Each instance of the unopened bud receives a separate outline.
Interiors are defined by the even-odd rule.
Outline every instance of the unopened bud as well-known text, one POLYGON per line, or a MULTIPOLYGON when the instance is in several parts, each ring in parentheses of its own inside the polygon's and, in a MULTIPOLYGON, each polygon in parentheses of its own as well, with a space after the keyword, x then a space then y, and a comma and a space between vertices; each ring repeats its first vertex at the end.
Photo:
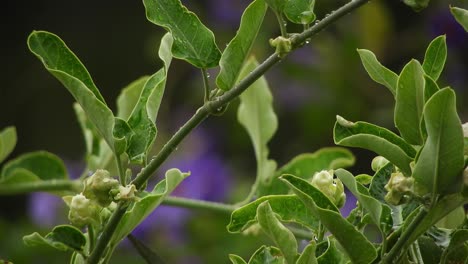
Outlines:
POLYGON ((342 183, 339 179, 333 179, 333 171, 328 171, 324 170, 315 174, 311 180, 311 184, 318 189, 324 194, 339 208, 343 206, 346 200, 346 196, 344 191, 344 187, 342 183))
POLYGON ((376 156, 372 161, 371 163, 371 167, 374 172, 376 172, 390 162, 382 156, 376 156))
POLYGON ((99 221, 99 213, 101 208, 95 203, 81 194, 78 194, 74 196, 66 196, 62 198, 70 208, 69 212, 68 217, 71 223, 79 227, 82 227, 86 225, 93 224, 97 224, 99 221))
POLYGON ((135 193, 136 189, 135 185, 131 184, 132 185, 123 186, 119 186, 118 191, 114 196, 114 199, 117 200, 132 200, 136 199, 135 193))
POLYGON ((385 188, 388 192, 386 196, 385 195, 385 200, 390 204, 394 205, 398 205, 404 203, 404 196, 413 192, 413 187, 414 179, 409 177, 405 177, 401 172, 391 173, 391 178, 385 186, 385 188))
POLYGON ((94 174, 85 180, 85 185, 83 193, 87 198, 94 200, 100 205, 104 207, 108 206, 112 201, 112 197, 110 194, 110 190, 118 188, 119 184, 118 180, 111 177, 108 171, 104 170, 97 170, 94 174))
POLYGON ((270 41, 269 42, 272 47, 276 48, 276 54, 281 58, 288 54, 292 49, 292 45, 290 39, 280 36, 274 39, 270 39, 270 41))

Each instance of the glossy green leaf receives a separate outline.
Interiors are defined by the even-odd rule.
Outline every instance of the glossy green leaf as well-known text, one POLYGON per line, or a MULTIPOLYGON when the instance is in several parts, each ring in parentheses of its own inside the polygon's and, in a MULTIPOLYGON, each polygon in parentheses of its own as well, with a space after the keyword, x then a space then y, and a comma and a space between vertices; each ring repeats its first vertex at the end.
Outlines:
POLYGON ((441 35, 433 40, 429 45, 426 51, 424 61, 422 66, 425 73, 431 77, 435 81, 437 81, 444 67, 447 55, 447 50, 446 39, 445 35, 441 35))
POLYGON ((342 169, 335 170, 335 174, 342 182, 352 193, 357 199, 362 207, 369 213, 371 218, 373 222, 381 231, 383 236, 392 228, 392 220, 391 211, 389 207, 381 203, 376 199, 371 196, 366 188, 362 185, 356 182, 354 177, 351 173, 347 171, 342 169))
POLYGON ((445 196, 437 202, 434 206, 430 208, 427 214, 411 234, 408 240, 408 244, 413 242, 431 227, 435 225, 439 221, 454 210, 463 205, 468 203, 468 195, 464 195, 460 193, 456 193, 445 196))
POLYGON ((44 237, 36 232, 30 235, 24 236, 23 239, 24 243, 28 246, 38 246, 47 245, 62 251, 70 250, 77 251, 83 251, 86 244, 86 238, 82 232, 74 226, 68 225, 61 225, 56 227, 44 237))
POLYGON ((415 145, 422 145, 423 142, 420 127, 419 125, 421 121, 424 104, 424 88, 425 84, 423 68, 417 60, 411 60, 403 69, 398 79, 395 109, 395 124, 404 139, 409 143, 415 145))
POLYGON ((467 33, 468 31, 468 10, 456 7, 450 7, 450 10, 452 14, 459 24, 464 28, 467 33))
POLYGON ((258 222, 263 231, 271 238, 281 251, 287 263, 295 263, 296 258, 298 254, 296 249, 298 248, 296 239, 293 233, 283 225, 273 211, 267 200, 257 207, 257 216, 258 222))
POLYGON ((274 247, 271 247, 263 246, 257 250, 252 256, 249 261, 248 264, 267 264, 265 263, 272 264, 284 264, 284 258, 281 254, 280 250, 274 247))
POLYGON ((384 157, 397 166, 407 175, 411 175, 410 163, 416 155, 416 152, 414 148, 397 135, 387 129, 365 122, 351 122, 346 120, 340 116, 337 116, 337 121, 334 127, 334 140, 336 144, 344 146, 357 147, 370 150, 384 157))
POLYGON ((87 70, 79 60, 59 37, 51 33, 43 31, 35 31, 28 37, 28 45, 31 51, 41 60, 48 71, 53 75, 65 86, 75 99, 82 107, 89 119, 96 127, 99 132, 116 154, 120 154, 125 151, 126 143, 124 139, 114 134, 114 130, 115 120, 112 112, 107 106, 103 98, 94 84, 87 70))
MULTIPOLYGON (((278 124, 277 116, 274 112, 272 102, 273 98, 265 78, 261 77, 256 81, 245 91, 240 96, 240 104, 238 108, 237 117, 239 121, 244 127, 249 135, 254 147, 257 164, 257 179, 261 184, 271 182, 273 174, 276 169, 276 163, 272 160, 268 160, 268 156, 269 152, 267 144, 277 130, 278 124)), ((255 58, 251 57, 244 66, 239 77, 241 79, 248 75, 254 69, 259 65, 255 58)))
MULTIPOLYGON (((461 260, 466 260, 468 256, 468 230, 466 229, 458 229, 460 230, 455 230, 451 235, 451 237, 450 242, 448 246, 444 251, 442 257, 442 259, 446 260, 450 259, 452 260, 454 259, 449 257, 456 254, 456 252, 464 251, 465 259, 461 260)), ((457 262, 452 262, 455 263, 457 262)))
POLYGON ((172 50, 173 57, 185 60, 198 68, 211 68, 217 66, 220 58, 221 54, 215 42, 215 38, 213 34, 199 19, 194 13, 190 11, 178 0, 143 0, 146 11, 147 19, 153 23, 162 27, 171 32, 174 39, 172 50))
POLYGON ((140 97, 141 92, 145 84, 149 78, 149 76, 143 76, 138 79, 132 82, 122 89, 117 99, 117 117, 121 118, 125 120, 128 120, 140 97))
MULTIPOLYGON (((227 227, 228 231, 233 233, 242 232, 257 222, 256 214, 258 206, 263 202, 268 201, 272 209, 281 219, 281 221, 299 223, 313 230, 317 230, 318 226, 318 221, 305 206, 297 196, 293 195, 273 195, 269 196, 263 196, 256 200, 233 211, 231 215, 230 223, 227 227)), ((320 193, 316 195, 323 199, 324 195, 320 193)))
POLYGON ((265 0, 265 1, 271 9, 275 12, 279 14, 282 14, 286 4, 289 0, 265 0))
POLYGON ((132 207, 126 211, 118 225, 114 234, 111 244, 115 245, 123 239, 151 213, 154 209, 160 205, 164 198, 172 192, 182 180, 186 178, 189 174, 180 172, 178 169, 171 169, 166 172, 165 180, 158 183, 154 188, 152 192, 144 192, 138 201, 134 203, 132 207))
POLYGON ((424 108, 424 118, 428 136, 427 140, 421 151, 419 158, 415 165, 413 175, 415 182, 416 192, 422 195, 428 193, 432 193, 433 195, 444 194, 458 191, 462 183, 461 174, 464 164, 464 159, 463 150, 464 146, 462 126, 456 110, 455 93, 449 88, 444 88, 433 95, 424 108), (455 189, 451 189, 455 185, 455 189))
POLYGON ((315 254, 316 248, 316 244, 314 240, 312 240, 304 249, 299 258, 297 259, 296 264, 318 264, 317 259, 315 254))
POLYGON ((219 63, 220 67, 220 71, 215 82, 221 90, 229 90, 235 85, 241 71, 242 67, 248 56, 256 38, 263 21, 267 7, 264 0, 255 0, 247 7, 242 16, 239 29, 238 30, 235 37, 230 41, 222 55, 219 63))
POLYGON ((440 89, 436 82, 429 76, 425 74, 424 76, 425 80, 424 95, 424 101, 427 102, 436 92, 440 90, 440 89))
POLYGON ((43 151, 38 151, 25 154, 20 156, 15 159, 10 161, 4 165, 0 175, 0 182, 4 184, 10 184, 36 180, 53 180, 68 179, 68 174, 65 166, 62 160, 54 154, 43 151))
POLYGON ((245 262, 245 260, 240 257, 240 256, 232 254, 229 254, 229 258, 232 264, 247 264, 247 262, 245 262))
POLYGON ((391 91, 394 96, 396 96, 396 90, 398 78, 398 75, 384 66, 378 61, 376 57, 371 51, 363 49, 357 49, 359 54, 363 65, 370 77, 376 82, 385 86, 391 91))
POLYGON ((294 0, 292 1, 286 1, 283 11, 289 21, 298 24, 302 24, 306 25, 311 23, 315 20, 316 16, 313 12, 315 3, 315 0, 294 0))
POLYGON ((371 184, 372 180, 373 180, 373 176, 366 174, 358 174, 360 175, 356 175, 355 178, 356 182, 362 185, 367 185, 371 184))
POLYGON ((425 236, 421 236, 418 240, 418 245, 424 262, 422 263, 427 264, 437 264, 441 263, 440 260, 442 251, 431 238, 425 236))
POLYGON ((0 131, 0 163, 4 161, 13 150, 16 144, 17 140, 16 130, 15 127, 7 127, 0 131))
POLYGON ((451 212, 439 221, 435 225, 440 228, 451 229, 456 229, 460 227, 467 218, 464 207, 460 206, 451 212))
POLYGON ((105 169, 109 170, 113 174, 117 174, 117 165, 114 158, 112 150, 106 142, 99 133, 96 127, 89 120, 81 106, 77 103, 74 103, 73 107, 82 131, 85 143, 86 149, 86 153, 87 169, 93 171, 100 169, 105 169))
POLYGON ((342 264, 346 263, 346 259, 337 247, 336 244, 336 240, 331 237, 328 237, 327 240, 328 246, 324 253, 320 255, 317 259, 318 264, 327 264, 331 263, 338 264, 342 264))
POLYGON ((260 186, 259 191, 259 195, 284 194, 288 193, 289 189, 284 183, 277 178, 284 174, 291 174, 304 179, 311 179, 315 173, 324 170, 328 170, 348 167, 353 165, 355 161, 353 154, 349 150, 338 147, 328 147, 317 150, 313 153, 306 153, 298 155, 276 171, 274 178, 269 184, 260 186))
POLYGON ((387 163, 384 167, 380 168, 374 175, 372 179, 371 185, 369 187, 369 194, 373 197, 380 201, 382 203, 386 203, 385 199, 384 198, 387 193, 386 189, 383 187, 387 184, 391 177, 391 175, 394 171, 394 165, 390 163, 387 163))
POLYGON ((293 191, 320 220, 323 225, 331 232, 343 248, 353 263, 370 263, 377 257, 377 253, 372 243, 367 240, 367 238, 345 219, 342 217, 338 211, 333 210, 334 208, 330 206, 322 206, 319 200, 310 195, 316 192, 315 188, 311 184, 306 181, 291 175, 283 175, 282 179, 290 186, 293 191))
POLYGON ((164 63, 164 68, 160 70, 148 78, 141 91, 140 97, 128 119, 128 124, 134 134, 130 139, 127 151, 130 161, 138 164, 142 164, 146 163, 146 157, 156 137, 157 130, 155 124, 156 117, 159 109, 164 92, 168 70, 172 59, 170 50, 171 50, 173 39, 170 33, 166 33, 162 39, 159 51, 159 55, 164 63))

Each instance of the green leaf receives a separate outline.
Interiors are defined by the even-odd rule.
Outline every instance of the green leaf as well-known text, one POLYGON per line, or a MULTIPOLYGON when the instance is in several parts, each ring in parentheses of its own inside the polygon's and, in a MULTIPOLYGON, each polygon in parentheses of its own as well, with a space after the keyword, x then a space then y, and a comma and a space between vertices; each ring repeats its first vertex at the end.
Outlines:
POLYGON ((115 153, 120 154, 125 150, 126 143, 124 139, 114 134, 114 128, 115 120, 112 112, 107 106, 103 98, 94 84, 87 70, 79 60, 59 37, 51 33, 43 31, 33 31, 28 38, 28 44, 29 48, 43 63, 46 69, 60 81, 68 90, 82 107, 89 119, 93 124, 115 153))
POLYGON ((288 0, 286 3, 283 11, 287 18, 292 22, 298 24, 302 24, 306 25, 311 23, 315 20, 316 16, 313 12, 315 3, 315 0, 292 0, 294 1, 288 0))
POLYGON ((171 169, 166 172, 165 180, 158 183, 154 188, 152 192, 144 192, 138 201, 134 203, 132 207, 126 211, 118 225, 114 234, 111 244, 115 245, 123 239, 151 213, 154 209, 160 205, 164 198, 172 192, 182 180, 186 178, 189 174, 180 172, 178 169, 171 169))
POLYGON ((424 118, 428 136, 427 140, 422 149, 414 168, 413 176, 415 180, 415 188, 417 193, 421 195, 428 193, 434 195, 450 193, 459 191, 462 184, 461 174, 464 164, 463 147, 464 149, 463 133, 461 123, 456 111, 455 92, 449 88, 444 88, 433 95, 424 108, 424 118))
POLYGON ((424 264, 435 264, 444 263, 440 261, 442 251, 431 238, 425 236, 421 236, 418 240, 418 243, 423 261, 424 264))
POLYGON ((386 205, 381 203, 376 199, 371 196, 366 188, 362 185, 356 182, 355 179, 351 173, 343 169, 335 170, 335 174, 342 182, 352 193, 356 197, 363 208, 369 213, 372 220, 374 224, 378 227, 381 232, 384 238, 386 234, 392 227, 392 222, 391 209, 386 205))
POLYGON ((145 164, 147 154, 151 147, 156 137, 157 131, 155 124, 156 117, 159 109, 164 92, 168 70, 172 59, 170 50, 172 46, 173 39, 170 33, 166 33, 162 39, 159 54, 164 63, 164 68, 160 70, 148 78, 141 91, 140 96, 128 120, 129 125, 134 134, 130 139, 127 151, 130 161, 139 164, 145 164))
POLYGON ((468 31, 468 10, 456 7, 450 7, 450 10, 452 14, 458 23, 464 28, 467 33, 468 31))
POLYGON ((172 50, 173 57, 185 60, 198 68, 211 68, 217 66, 220 58, 221 54, 215 42, 215 38, 213 34, 199 19, 194 13, 190 11, 178 0, 143 0, 146 11, 147 19, 151 22, 162 27, 171 32, 174 39, 172 50))
POLYGON ((288 193, 289 189, 282 181, 278 180, 279 177, 284 174, 291 174, 304 179, 311 179, 315 173, 324 170, 328 170, 352 166, 356 160, 353 155, 349 150, 338 147, 328 147, 317 150, 313 153, 304 153, 295 157, 276 171, 274 178, 269 185, 262 185, 259 189, 259 195, 284 194, 288 193))
POLYGON ((4 161, 13 150, 16 144, 17 140, 17 136, 15 127, 10 126, 12 127, 7 127, 0 131, 0 163, 4 161))
MULTIPOLYGON (((268 201, 273 211, 280 217, 282 222, 294 222, 299 223, 313 230, 317 230, 318 226, 318 221, 305 206, 297 196, 293 195, 274 195, 270 196, 264 196, 256 200, 233 211, 227 230, 232 233, 242 232, 257 222, 256 214, 258 206, 264 202, 268 201)), ((322 195, 317 194, 318 198, 324 199, 322 195)))
POLYGON ((251 264, 284 264, 284 258, 281 254, 280 250, 274 247, 269 247, 263 246, 260 248, 253 254, 248 263, 251 264))
POLYGON ((235 85, 241 71, 242 67, 248 56, 256 38, 263 21, 267 7, 264 0, 255 0, 247 7, 242 16, 239 29, 238 30, 235 37, 230 41, 222 55, 219 63, 220 67, 220 71, 215 82, 221 90, 229 90, 235 85))
POLYGON ((462 196, 464 195, 460 193, 456 193, 445 196, 441 199, 433 206, 429 210, 424 218, 415 229, 411 234, 408 240, 408 244, 411 244, 413 242, 431 227, 435 225, 439 221, 454 210, 467 203, 468 203, 468 195, 462 196))
MULTIPOLYGON (((454 230, 451 236, 450 242, 448 246, 444 251, 441 259, 445 259, 450 258, 451 255, 455 255, 456 253, 457 252, 464 251, 465 259, 461 259, 464 261, 468 256, 468 243, 467 245, 468 237, 468 230, 466 229, 462 229, 458 230, 454 230)), ((452 262, 455 263, 457 262, 452 262)))
POLYGON ((371 51, 363 49, 357 49, 359 54, 363 65, 370 77, 376 82, 385 86, 391 91, 394 96, 396 96, 397 83, 398 79, 398 75, 384 66, 378 61, 376 57, 371 51))
POLYGON ((342 264, 346 263, 345 258, 336 245, 336 240, 331 237, 328 237, 327 240, 328 246, 325 252, 318 257, 317 260, 318 264, 327 264, 331 263, 338 264, 342 264))
POLYGON ((297 259, 296 264, 318 264, 317 259, 315 254, 316 248, 316 244, 314 240, 312 240, 304 249, 299 258, 297 259))
POLYGON ((268 5, 275 13, 282 14, 287 2, 290 0, 265 0, 265 1, 268 5))
POLYGON ((75 112, 82 131, 85 143, 86 149, 86 154, 87 170, 94 171, 98 169, 105 169, 109 170, 113 174, 117 174, 117 165, 113 156, 112 150, 106 142, 99 133, 95 125, 89 121, 89 120, 81 106, 77 103, 74 103, 73 105, 75 112))
POLYGON ((427 102, 436 92, 440 90, 440 89, 436 82, 429 76, 425 74, 424 76, 425 80, 424 95, 424 101, 427 102))
POLYGON ((245 260, 240 257, 240 256, 232 254, 229 254, 229 258, 232 264, 247 264, 247 262, 245 262, 245 260))
POLYGON ((310 195, 316 192, 315 188, 311 184, 306 181, 291 175, 283 175, 282 179, 290 186, 293 191, 320 220, 323 225, 333 234, 353 263, 370 263, 378 256, 374 247, 361 232, 359 232, 356 228, 340 215, 340 213, 333 208, 334 205, 329 201, 332 206, 323 206, 319 200, 310 195))
POLYGON ((22 155, 13 160, 12 160, 5 164, 1 172, 0 181, 2 183, 16 183, 23 182, 35 179, 36 180, 53 180, 68 179, 68 174, 65 166, 62 160, 54 154, 43 151, 36 151, 38 152, 33 152, 22 155), (25 177, 18 176, 23 174, 25 177))
POLYGON ((456 229, 460 227, 467 218, 466 215, 465 211, 463 206, 461 206, 451 212, 439 221, 436 224, 437 227, 448 229, 456 229))
POLYGON ((387 193, 386 189, 383 187, 387 184, 391 177, 391 175, 394 171, 394 165, 391 163, 387 163, 384 167, 380 168, 374 175, 372 179, 371 185, 369 187, 369 194, 373 197, 380 201, 382 203, 387 203, 384 198, 387 193))
POLYGON ((56 227, 44 237, 36 232, 30 235, 24 236, 23 239, 24 243, 28 246, 48 245, 56 249, 64 251, 69 250, 77 251, 82 252, 86 244, 86 238, 82 232, 74 226, 68 225, 61 225, 56 227))
POLYGON ((351 122, 346 120, 340 116, 337 116, 337 121, 334 127, 334 140, 336 144, 344 146, 358 147, 370 150, 384 157, 398 167, 407 175, 411 175, 411 169, 409 165, 412 161, 416 154, 416 152, 414 148, 397 135, 387 129, 365 122, 351 122))
POLYGON ((426 51, 424 61, 422 66, 425 73, 431 77, 435 81, 437 81, 444 67, 447 55, 447 50, 446 39, 445 35, 441 35, 433 40, 429 45, 426 51))
POLYGON ((295 263, 296 258, 298 254, 297 251, 297 242, 294 234, 283 225, 273 211, 267 200, 258 206, 257 211, 257 216, 258 222, 261 227, 265 233, 269 236, 280 249, 287 263, 295 263))
POLYGON ((117 117, 122 118, 120 119, 128 120, 140 97, 141 92, 144 86, 149 78, 149 76, 143 76, 138 79, 132 82, 122 89, 117 99, 117 117))
POLYGON ((424 72, 420 63, 416 60, 411 60, 403 69, 398 79, 397 91, 396 95, 395 114, 394 120, 396 126, 400 132, 402 137, 409 143, 415 145, 422 145, 423 141, 419 124, 421 121, 424 104, 424 87, 425 85, 424 72))
MULTIPOLYGON (((268 160, 268 156, 269 152, 267 144, 277 130, 278 125, 278 121, 272 105, 272 96, 265 78, 263 76, 256 81, 245 91, 240 96, 240 103, 237 114, 239 122, 243 125, 250 137, 254 147, 257 164, 257 178, 262 185, 272 180, 273 174, 276 168, 276 163, 272 160, 268 160)), ((255 58, 251 57, 244 66, 239 77, 241 79, 248 75, 254 69, 259 65, 255 58)))

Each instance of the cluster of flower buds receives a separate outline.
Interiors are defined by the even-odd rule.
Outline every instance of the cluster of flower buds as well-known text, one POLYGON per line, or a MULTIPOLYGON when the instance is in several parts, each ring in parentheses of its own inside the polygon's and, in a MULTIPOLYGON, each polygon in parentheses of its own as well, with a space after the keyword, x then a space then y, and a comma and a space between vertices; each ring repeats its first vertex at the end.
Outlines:
POLYGON ((311 180, 311 184, 318 189, 324 194, 340 209, 345 203, 346 199, 346 195, 344 191, 344 187, 342 183, 339 179, 333 179, 333 171, 328 171, 324 170, 315 174, 311 180))
POLYGON ((120 185, 119 181, 111 177, 109 172, 105 170, 98 170, 84 181, 84 188, 82 193, 72 196, 66 196, 62 198, 70 208, 68 217, 71 223, 79 227, 82 227, 86 225, 97 225, 101 223, 110 215, 116 205, 115 201, 122 200, 135 200, 136 198, 135 194, 136 190, 135 185, 124 186, 126 187, 120 185))

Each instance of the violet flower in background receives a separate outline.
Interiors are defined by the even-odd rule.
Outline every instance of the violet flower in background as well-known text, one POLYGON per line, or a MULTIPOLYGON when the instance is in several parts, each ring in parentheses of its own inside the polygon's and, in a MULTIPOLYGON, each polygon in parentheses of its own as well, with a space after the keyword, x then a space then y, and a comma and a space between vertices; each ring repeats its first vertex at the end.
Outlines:
MULTIPOLYGON (((210 201, 220 202, 224 200, 228 195, 230 183, 229 179, 230 171, 216 150, 214 141, 216 140, 211 134, 202 128, 199 128, 189 136, 179 148, 184 150, 184 152, 176 153, 166 162, 159 172, 159 180, 163 178, 165 172, 171 168, 177 168, 183 172, 190 172, 190 176, 185 179, 170 195, 173 196, 210 201)), ((194 212, 188 209, 161 205, 146 218, 133 232, 135 236, 146 241, 157 230, 158 234, 165 233, 166 237, 177 243, 183 243, 186 239, 185 225, 194 212)), ((147 188, 152 190, 154 182, 147 188)))
MULTIPOLYGON (((29 200, 28 213, 29 217, 37 226, 45 228, 49 228, 59 224, 62 224, 68 221, 66 216, 63 212, 67 207, 63 201, 61 197, 49 193, 41 192, 36 192, 29 195, 29 200)), ((66 161, 65 164, 70 177, 70 178, 75 179, 79 177, 82 170, 84 166, 81 162, 71 161, 66 161)))

